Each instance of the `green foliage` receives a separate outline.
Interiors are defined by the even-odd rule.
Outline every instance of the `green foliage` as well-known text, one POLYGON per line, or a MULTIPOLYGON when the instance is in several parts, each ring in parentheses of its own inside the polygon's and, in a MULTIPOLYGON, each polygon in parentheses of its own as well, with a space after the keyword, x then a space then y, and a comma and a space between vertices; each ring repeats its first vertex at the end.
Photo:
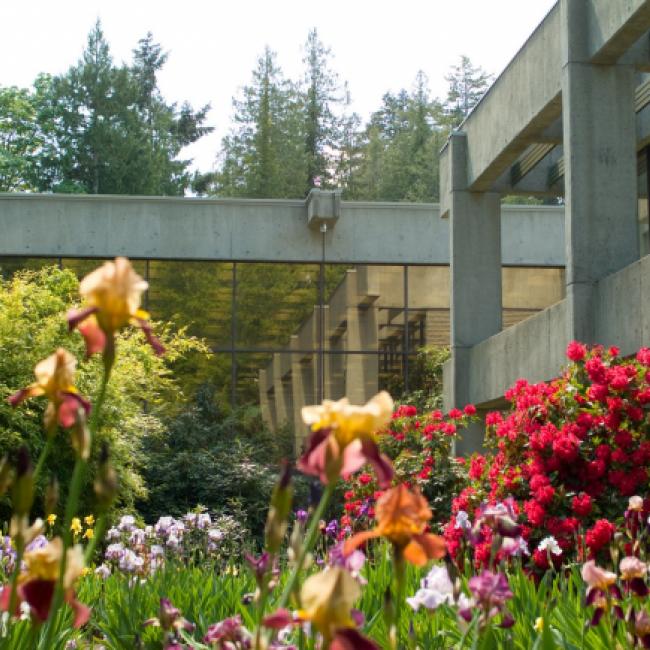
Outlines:
MULTIPOLYGON (((257 538, 261 537, 271 494, 277 478, 277 472, 281 459, 292 457, 293 437, 288 432, 270 432, 263 423, 258 408, 249 407, 225 416, 212 399, 213 389, 206 385, 197 395, 196 403, 180 414, 156 435, 147 437, 145 445, 147 483, 150 487, 149 499, 139 507, 149 521, 164 515, 180 516, 200 503, 210 510, 236 515, 257 538)), ((298 480, 298 494, 304 484, 298 480)))
MULTIPOLYGON (((28 271, 19 272, 10 280, 0 282, 0 433, 0 454, 13 454, 22 443, 27 444, 34 459, 45 443, 42 422, 45 399, 30 400, 16 409, 11 408, 4 398, 33 381, 32 370, 37 362, 50 355, 58 347, 66 347, 79 359, 83 359, 84 345, 79 333, 69 333, 64 315, 67 310, 77 304, 78 280, 71 271, 48 267, 36 272, 28 271)), ((110 441, 113 461, 120 478, 119 506, 131 507, 136 498, 145 498, 146 490, 141 474, 143 440, 156 435, 163 429, 162 418, 182 408, 184 397, 180 386, 172 374, 173 365, 187 353, 207 354, 205 346, 197 340, 165 327, 159 331, 168 352, 164 359, 157 358, 138 330, 128 330, 118 338, 119 353, 108 390, 103 412, 101 433, 95 441, 96 447, 104 440, 110 441)), ((72 451, 63 432, 59 432, 42 480, 47 480, 49 473, 57 476, 61 485, 65 486, 74 461, 72 451)), ((95 357, 80 364, 77 375, 77 385, 81 393, 93 398, 102 373, 102 360, 95 357)), ((81 506, 83 511, 92 512, 92 489, 87 489, 81 506)), ((2 515, 6 515, 7 509, 3 502, 2 515)))
POLYGON ((157 84, 157 75, 167 58, 150 33, 134 49, 132 65, 115 66, 99 20, 89 34, 81 59, 64 74, 56 76, 41 75, 35 82, 35 102, 42 146, 38 152, 32 182, 41 191, 147 195, 181 195, 190 182, 189 165, 192 161, 178 159, 181 149, 209 132, 211 128, 203 126, 209 105, 195 111, 186 103, 180 106, 165 103, 157 84))
MULTIPOLYGON (((160 597, 167 597, 196 628, 191 637, 200 641, 210 625, 231 616, 241 615, 243 624, 251 630, 255 625, 254 605, 245 605, 245 595, 255 591, 255 581, 245 568, 235 568, 228 572, 208 572, 199 568, 184 568, 171 565, 142 581, 122 575, 111 576, 105 580, 92 576, 82 579, 78 591, 79 598, 94 608, 89 625, 83 631, 72 631, 70 610, 65 608, 59 622, 58 648, 71 638, 94 638, 109 650, 130 650, 135 647, 157 650, 162 647, 162 632, 157 627, 143 627, 143 622, 158 616, 160 597)), ((424 650, 462 649, 491 650, 508 647, 514 650, 610 650, 614 647, 603 626, 584 627, 590 613, 584 606, 584 584, 576 567, 564 575, 554 575, 536 584, 518 567, 507 575, 514 597, 507 605, 516 622, 511 629, 489 629, 479 637, 475 627, 462 626, 453 607, 442 605, 434 613, 422 608, 401 618, 402 638, 410 640, 409 648, 424 650), (535 622, 541 618, 543 622, 541 632, 535 629, 535 622)), ((393 568, 387 552, 379 554, 377 562, 362 572, 368 581, 357 607, 366 615, 362 631, 385 649, 391 646, 384 616, 386 588, 390 585, 393 568)), ((11 638, 5 639, 2 648, 28 647, 30 625, 26 622, 11 627, 11 638)), ((406 595, 414 594, 427 571, 408 566, 406 595)), ((619 625, 614 636, 620 648, 630 647, 625 636, 625 625, 619 625)), ((462 578, 461 584, 466 591, 466 581, 462 578)), ((273 596, 268 609, 273 610, 273 596)))
POLYGON ((0 88, 0 192, 22 191, 33 189, 32 181, 34 174, 34 157, 42 143, 36 119, 36 110, 34 94, 28 90, 14 87, 0 88))
POLYGON ((427 346, 418 350, 416 358, 409 364, 409 392, 401 398, 401 402, 415 406, 420 411, 428 411, 442 408, 442 392, 443 386, 442 375, 443 365, 450 357, 450 352, 447 347, 433 346, 427 346))
POLYGON ((439 100, 431 99, 426 76, 419 71, 412 93, 402 89, 398 94, 384 94, 382 107, 372 115, 366 131, 353 186, 347 188, 350 199, 423 202, 437 200, 439 195, 439 152, 448 134, 447 128, 441 124, 443 120, 442 109, 439 100))

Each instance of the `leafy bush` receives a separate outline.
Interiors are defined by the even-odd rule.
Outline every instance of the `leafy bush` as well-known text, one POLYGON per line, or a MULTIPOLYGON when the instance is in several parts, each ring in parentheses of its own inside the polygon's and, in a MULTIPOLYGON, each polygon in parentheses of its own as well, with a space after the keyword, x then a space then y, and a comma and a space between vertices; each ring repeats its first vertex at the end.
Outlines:
POLYGON ((237 515, 242 523, 259 538, 263 529, 269 502, 281 460, 291 458, 293 451, 293 441, 288 432, 284 435, 270 432, 263 422, 258 409, 249 407, 225 414, 212 399, 213 389, 205 385, 197 394, 195 402, 154 435, 147 437, 144 448, 146 459, 145 475, 149 491, 148 501, 139 502, 139 510, 150 520, 166 515, 180 516, 200 503, 211 511, 237 515))
MULTIPOLYGON (((45 444, 42 422, 45 400, 31 400, 19 409, 12 409, 4 398, 32 382, 34 365, 58 347, 64 346, 81 359, 84 353, 83 340, 78 333, 69 333, 63 314, 76 305, 79 282, 71 271, 50 267, 37 271, 17 272, 12 279, 0 282, 0 421, 0 455, 13 455, 21 444, 27 444, 32 457, 36 458, 45 444)), ((185 399, 182 388, 172 374, 173 365, 187 353, 208 355, 207 348, 198 340, 162 326, 157 328, 168 352, 164 358, 157 357, 138 330, 127 330, 120 334, 118 342, 119 352, 102 414, 102 430, 95 443, 97 449, 105 439, 110 442, 114 465, 120 477, 118 506, 132 508, 136 499, 146 498, 147 491, 142 475, 144 461, 142 444, 148 437, 158 435, 163 429, 163 417, 182 409, 185 399)), ((68 444, 55 444, 47 464, 40 490, 50 474, 58 477, 64 490, 74 461, 73 451, 68 444)), ((99 383, 102 371, 102 358, 94 357, 79 365, 77 376, 77 385, 82 394, 89 395, 99 383)), ((85 489, 82 510, 93 511, 92 490, 85 489)), ((4 519, 9 514, 6 499, 0 508, 0 514, 4 519)))

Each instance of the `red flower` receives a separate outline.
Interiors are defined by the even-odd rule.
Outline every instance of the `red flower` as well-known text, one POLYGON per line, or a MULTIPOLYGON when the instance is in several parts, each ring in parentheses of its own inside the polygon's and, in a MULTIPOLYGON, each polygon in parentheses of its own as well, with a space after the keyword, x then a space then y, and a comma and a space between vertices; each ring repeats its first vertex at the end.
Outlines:
POLYGON ((587 349, 585 345, 576 341, 573 341, 568 344, 566 351, 566 356, 572 361, 577 362, 582 360, 586 357, 587 349))
POLYGON ((616 528, 612 523, 605 519, 601 519, 596 522, 592 528, 587 531, 585 539, 587 545, 593 553, 595 553, 608 544, 613 538, 616 528))
POLYGON ((572 501, 572 508, 574 513, 579 517, 587 517, 591 513, 592 509, 592 501, 589 495, 584 493, 582 493, 574 497, 572 501))
POLYGON ((526 501, 523 508, 531 525, 538 527, 543 524, 546 512, 541 504, 534 500, 526 501))
POLYGON ((469 404, 464 407, 463 411, 464 411, 465 415, 470 416, 475 416, 477 411, 476 408, 473 404, 469 404))

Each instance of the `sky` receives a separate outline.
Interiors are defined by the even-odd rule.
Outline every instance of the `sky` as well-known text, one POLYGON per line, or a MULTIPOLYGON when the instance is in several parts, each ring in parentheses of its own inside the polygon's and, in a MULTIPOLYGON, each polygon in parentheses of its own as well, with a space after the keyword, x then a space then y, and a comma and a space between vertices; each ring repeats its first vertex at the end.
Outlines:
POLYGON ((136 42, 150 30, 170 56, 160 76, 160 86, 167 101, 188 101, 196 107, 210 103, 209 125, 216 127, 212 134, 187 148, 182 155, 194 158, 195 166, 205 172, 213 167, 222 137, 227 133, 232 112, 232 99, 247 82, 266 44, 277 53, 277 60, 286 77, 297 79, 302 75, 303 46, 309 30, 316 26, 321 41, 333 51, 330 66, 350 88, 353 108, 365 121, 387 91, 410 89, 419 69, 428 75, 432 96, 445 97, 447 85, 444 77, 463 54, 489 73, 500 74, 556 0, 331 0, 315 3, 304 0, 195 0, 188 2, 161 0, 30 0, 15 2, 4 1, 2 9, 2 35, 0 39, 0 85, 29 86, 39 72, 62 73, 79 59, 87 34, 99 16, 115 62, 129 61, 136 42))

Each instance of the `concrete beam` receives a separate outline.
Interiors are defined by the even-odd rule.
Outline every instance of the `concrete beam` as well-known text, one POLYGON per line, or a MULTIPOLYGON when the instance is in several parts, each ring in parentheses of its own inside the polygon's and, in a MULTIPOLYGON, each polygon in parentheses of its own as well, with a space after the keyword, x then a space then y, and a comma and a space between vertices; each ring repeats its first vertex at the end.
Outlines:
MULTIPOLYGON (((615 2, 611 0, 587 0, 588 29, 586 29, 588 50, 587 54, 592 63, 603 64, 612 64, 617 62, 642 36, 650 27, 650 2, 646 0, 625 0, 625 2, 615 2)), ((584 0, 578 1, 584 4, 584 0)))
MULTIPOLYGON (((308 228, 305 201, 277 200, 215 199, 71 195, 23 194, 0 194, 0 256, 109 258, 124 255, 134 258, 193 260, 240 261, 320 262, 322 253, 321 233, 308 228)), ((340 262, 364 264, 449 264, 449 223, 441 218, 438 204, 350 202, 341 203, 341 215, 334 229, 326 234, 326 260, 333 263, 340 262)), ((563 209, 532 206, 503 206, 502 260, 505 265, 562 266, 564 261, 563 209)))
MULTIPOLYGON (((562 54, 560 3, 557 3, 461 126, 468 137, 468 157, 467 180, 470 191, 489 191, 499 177, 531 143, 546 141, 540 134, 557 132, 553 125, 561 115, 562 105, 561 65, 564 58, 562 54)), ((581 38, 580 44, 572 43, 573 50, 580 50, 582 60, 598 64, 612 64, 619 60, 630 50, 635 50, 630 62, 643 71, 648 67, 646 45, 644 35, 650 28, 650 0, 627 0, 621 3, 610 0, 571 0, 567 6, 586 12, 587 19, 581 22, 582 29, 572 32, 574 38, 581 38)), ((445 194, 445 188, 441 186, 441 196, 445 194)), ((441 185, 445 182, 444 173, 441 177, 441 185)))
POLYGON ((465 121, 460 128, 468 135, 468 188, 473 191, 487 191, 505 170, 534 139, 535 135, 552 125, 561 114, 560 21, 560 10, 556 4, 465 121))

